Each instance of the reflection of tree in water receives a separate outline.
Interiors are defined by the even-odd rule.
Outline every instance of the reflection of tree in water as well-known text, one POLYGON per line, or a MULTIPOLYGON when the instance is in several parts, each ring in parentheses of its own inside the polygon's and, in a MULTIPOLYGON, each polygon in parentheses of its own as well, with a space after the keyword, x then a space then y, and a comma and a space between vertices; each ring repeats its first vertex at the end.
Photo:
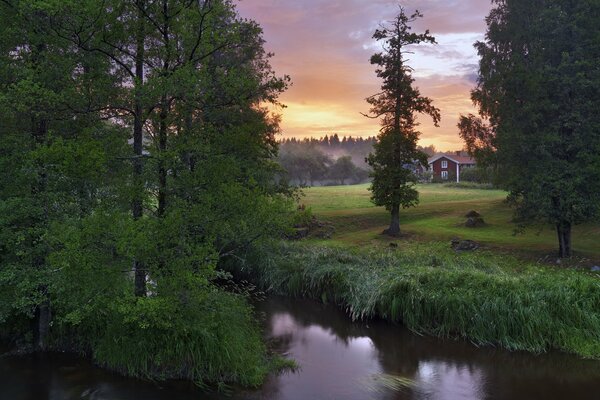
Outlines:
MULTIPOLYGON (((598 362, 582 360, 569 355, 553 353, 539 356, 521 352, 510 352, 489 347, 479 348, 465 341, 442 340, 429 337, 421 337, 399 326, 394 326, 384 321, 376 321, 352 323, 346 315, 335 307, 322 305, 312 301, 276 297, 268 300, 259 306, 260 310, 271 316, 289 314, 297 325, 304 328, 316 325, 328 330, 346 345, 354 338, 367 337, 371 339, 383 371, 391 375, 407 378, 420 379, 421 368, 426 365, 431 368, 437 377, 459 371, 461 379, 471 379, 471 384, 481 391, 478 397, 522 399, 541 398, 549 399, 570 398, 594 398, 600 389, 600 370, 598 362)), ((279 337, 277 351, 288 352, 293 337, 292 333, 279 337)), ((418 394, 407 389, 393 396, 394 399, 419 398, 418 394)))
POLYGON ((154 400, 189 400, 201 398, 205 398, 203 392, 191 382, 182 382, 174 381, 157 383, 124 377, 93 365, 90 361, 72 354, 54 353, 46 354, 31 354, 18 356, 0 357, 0 400, 8 399, 33 400, 108 399, 131 400, 137 399, 154 400))

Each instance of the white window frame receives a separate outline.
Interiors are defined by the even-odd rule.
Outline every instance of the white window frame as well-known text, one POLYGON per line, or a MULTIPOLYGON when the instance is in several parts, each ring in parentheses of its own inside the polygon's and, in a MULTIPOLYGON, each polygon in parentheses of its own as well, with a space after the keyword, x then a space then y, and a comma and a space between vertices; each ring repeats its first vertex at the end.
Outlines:
POLYGON ((442 160, 441 163, 441 168, 443 169, 447 169, 448 167, 448 161, 446 160, 442 160))
POLYGON ((448 171, 441 171, 441 178, 445 180, 449 179, 448 178, 448 171))

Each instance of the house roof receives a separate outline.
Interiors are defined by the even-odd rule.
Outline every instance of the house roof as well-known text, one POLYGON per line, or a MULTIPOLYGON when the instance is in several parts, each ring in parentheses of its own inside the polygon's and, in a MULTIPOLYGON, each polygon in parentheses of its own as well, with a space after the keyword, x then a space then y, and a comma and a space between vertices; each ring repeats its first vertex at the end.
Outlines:
POLYGON ((442 158, 446 158, 460 165, 472 165, 476 164, 476 161, 471 157, 467 156, 463 156, 452 154, 438 154, 428 159, 429 164, 431 164, 438 160, 442 158))

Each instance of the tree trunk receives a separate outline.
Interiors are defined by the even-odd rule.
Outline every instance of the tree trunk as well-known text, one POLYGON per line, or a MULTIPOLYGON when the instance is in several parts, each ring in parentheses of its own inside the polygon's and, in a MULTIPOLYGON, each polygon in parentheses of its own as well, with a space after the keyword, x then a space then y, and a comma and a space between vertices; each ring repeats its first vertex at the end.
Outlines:
POLYGON ((36 350, 43 351, 48 348, 48 340, 47 340, 50 327, 51 315, 51 309, 46 287, 44 287, 44 301, 36 307, 34 325, 34 345, 36 350))
MULTIPOLYGON (((163 93, 161 97, 161 107, 159 117, 159 164, 158 171, 159 177, 158 200, 158 209, 157 211, 158 217, 163 217, 166 211, 167 191, 167 171, 164 158, 166 153, 168 136, 167 127, 167 119, 169 112, 169 104, 167 94, 163 93)), ((164 47, 166 51, 163 60, 162 72, 165 77, 169 75, 170 69, 170 62, 171 52, 169 32, 170 23, 169 10, 169 1, 163 0, 162 4, 163 8, 163 14, 164 22, 162 30, 164 47)))
MULTIPOLYGON (((50 301, 48 293, 48 286, 44 284, 40 284, 36 289, 41 298, 41 302, 36 305, 34 312, 34 324, 33 331, 35 349, 41 351, 47 349, 47 338, 50 327, 50 301)), ((46 165, 38 165, 38 169, 36 180, 32 183, 31 192, 36 202, 40 202, 43 206, 43 215, 36 222, 38 225, 36 229, 45 230, 48 225, 48 203, 46 198, 47 184, 48 177, 45 169, 46 165)), ((31 131, 32 147, 34 150, 46 145, 48 132, 48 119, 43 116, 36 116, 32 111, 31 124, 31 131)), ((40 236, 32 237, 32 253, 33 251, 32 267, 41 274, 46 267, 46 253, 36 250, 37 242, 44 242, 40 236)), ((43 42, 33 47, 32 56, 33 64, 35 68, 40 68, 39 63, 40 59, 46 51, 47 47, 43 42)))
POLYGON ((571 246, 571 236, 572 226, 570 222, 563 222, 565 223, 560 223, 556 225, 557 232, 559 244, 559 257, 564 258, 571 257, 572 253, 571 246))
MULTIPOLYGON (((143 1, 138 12, 138 28, 136 40, 136 50, 135 61, 136 65, 135 100, 135 110, 133 140, 134 159, 133 166, 133 176, 135 191, 132 203, 132 215, 135 221, 139 219, 143 216, 143 195, 144 191, 143 172, 143 105, 141 91, 144 80, 144 47, 145 37, 144 16, 141 10, 144 6, 143 1)), ((146 273, 145 266, 138 260, 134 260, 133 266, 135 277, 135 285, 134 292, 136 296, 141 297, 146 296, 146 273)))
POLYGON ((157 213, 158 217, 163 217, 166 210, 166 205, 167 197, 166 199, 167 185, 167 171, 164 158, 167 147, 167 103, 166 97, 163 97, 161 110, 159 118, 160 118, 159 129, 159 155, 158 172, 159 176, 158 199, 158 206, 157 213))
MULTIPOLYGON (((34 346, 36 350, 43 351, 47 349, 47 338, 50 327, 51 314, 50 311, 50 302, 47 285, 41 285, 36 289, 42 299, 40 303, 36 305, 34 317, 34 346)), ((45 227, 48 223, 48 211, 44 197, 47 189, 47 176, 43 166, 41 164, 37 179, 32 188, 32 194, 39 198, 36 200, 44 202, 44 214, 38 223, 45 227)), ((32 134, 34 149, 45 144, 48 130, 48 122, 44 119, 36 120, 34 117, 32 134)), ((39 254, 34 248, 33 250, 35 254, 33 258, 33 267, 41 273, 46 267, 46 253, 39 254)), ((41 238, 37 236, 36 240, 41 238)))
POLYGON ((384 231, 384 234, 396 237, 400 235, 400 228, 399 209, 399 205, 393 205, 391 212, 391 222, 389 228, 384 231))

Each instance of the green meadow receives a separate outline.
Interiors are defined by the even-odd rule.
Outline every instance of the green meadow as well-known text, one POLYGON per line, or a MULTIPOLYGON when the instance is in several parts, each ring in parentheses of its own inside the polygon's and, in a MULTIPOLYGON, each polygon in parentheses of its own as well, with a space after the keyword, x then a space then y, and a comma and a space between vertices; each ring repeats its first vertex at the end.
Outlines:
MULTIPOLYGON (((492 249, 519 253, 529 258, 534 257, 555 256, 557 245, 556 233, 551 226, 539 226, 531 227, 520 233, 516 232, 517 227, 512 220, 512 210, 505 202, 506 192, 498 190, 471 189, 447 187, 441 184, 425 184, 417 186, 420 193, 420 203, 417 207, 401 210, 401 226, 404 236, 396 241, 401 246, 414 241, 448 241, 453 238, 470 239, 492 249), (480 228, 468 228, 464 226, 465 214, 471 210, 477 210, 483 217, 487 225, 480 228)), ((389 213, 383 208, 374 206, 371 202, 368 184, 349 186, 316 187, 305 189, 301 202, 311 209, 318 218, 331 222, 336 228, 331 244, 362 247, 371 244, 380 244, 393 240, 380 234, 389 222, 389 213)), ((581 258, 600 260, 600 224, 590 223, 576 226, 573 233, 573 245, 575 254, 581 258)))

